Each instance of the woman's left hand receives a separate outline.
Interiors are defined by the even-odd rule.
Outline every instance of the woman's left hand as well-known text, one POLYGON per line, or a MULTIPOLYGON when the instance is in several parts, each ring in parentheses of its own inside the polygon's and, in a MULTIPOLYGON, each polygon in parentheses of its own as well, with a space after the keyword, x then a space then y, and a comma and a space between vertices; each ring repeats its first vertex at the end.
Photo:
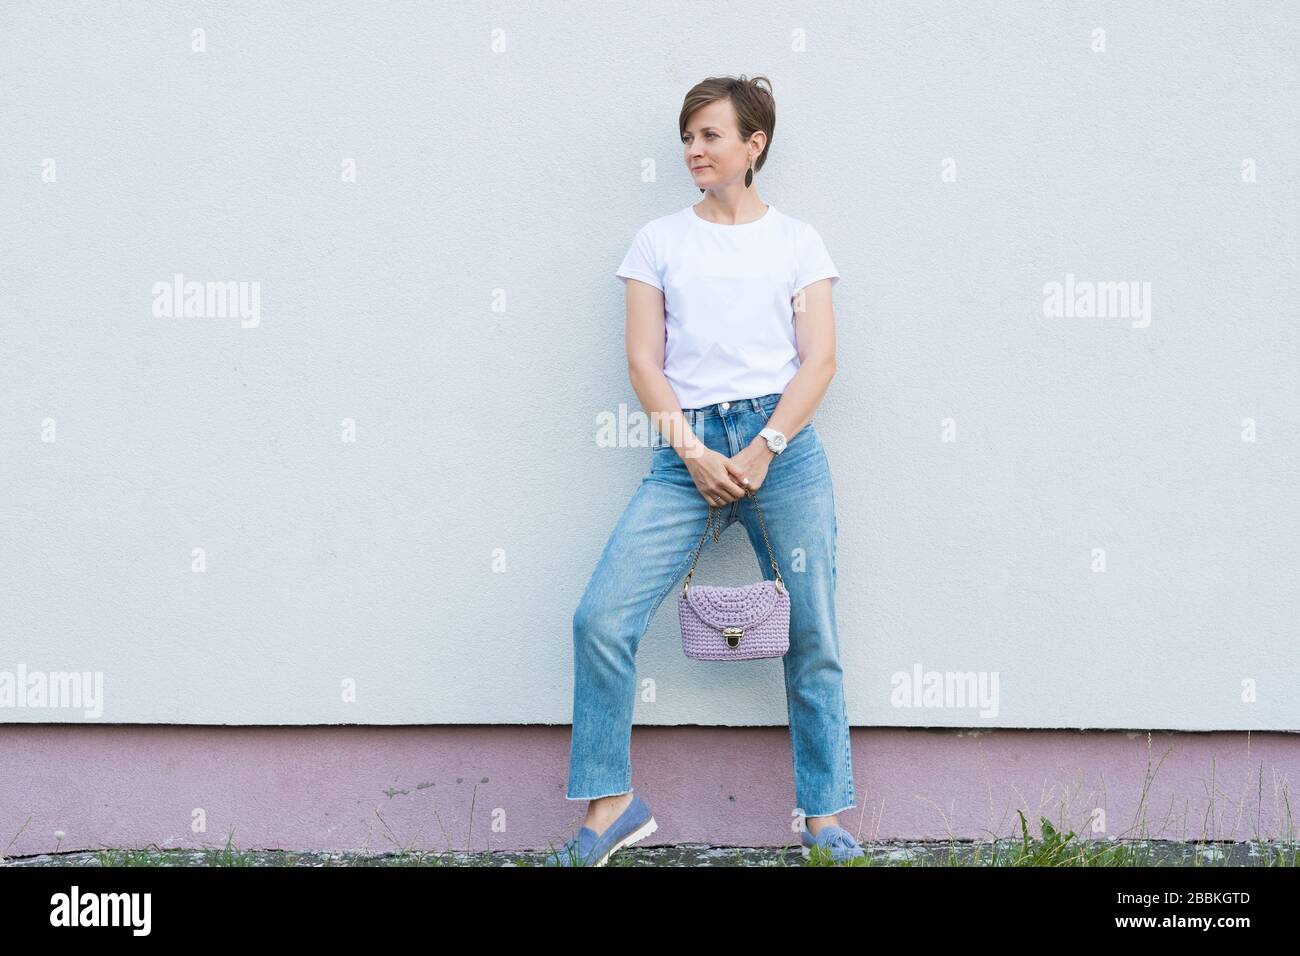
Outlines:
POLYGON ((766 440, 759 436, 748 446, 736 455, 727 460, 727 469, 737 483, 751 491, 757 491, 765 479, 769 465, 774 455, 767 445, 766 440))

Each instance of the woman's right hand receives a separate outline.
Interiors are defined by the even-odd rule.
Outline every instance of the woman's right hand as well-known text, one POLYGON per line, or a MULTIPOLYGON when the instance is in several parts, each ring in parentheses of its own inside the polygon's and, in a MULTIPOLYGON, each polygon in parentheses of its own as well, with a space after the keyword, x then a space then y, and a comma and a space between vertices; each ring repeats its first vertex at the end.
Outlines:
POLYGON ((685 464, 701 494, 710 505, 723 506, 746 496, 746 489, 735 481, 726 467, 727 457, 716 451, 705 448, 701 454, 683 459, 685 464))

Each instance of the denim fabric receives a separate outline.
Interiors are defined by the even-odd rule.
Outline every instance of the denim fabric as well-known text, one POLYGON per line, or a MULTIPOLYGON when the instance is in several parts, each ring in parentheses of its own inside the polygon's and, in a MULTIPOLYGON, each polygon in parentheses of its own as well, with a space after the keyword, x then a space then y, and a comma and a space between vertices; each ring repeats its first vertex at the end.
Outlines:
MULTIPOLYGON (((665 598, 676 598, 705 525, 708 509, 684 462, 661 435, 652 440, 651 466, 615 526, 573 616, 574 702, 567 799, 587 800, 631 791, 630 743, 636 685, 635 654, 650 621, 665 598)), ((797 813, 824 817, 856 806, 834 603, 837 523, 828 460, 811 421, 792 438, 784 452, 774 457, 757 495, 775 556, 791 596, 790 649, 783 658, 797 813)), ((682 411, 696 436, 709 448, 732 457, 746 447, 766 424, 781 396, 773 394, 682 411)), ((738 521, 745 527, 764 579, 775 578, 752 498, 742 498, 721 508, 725 528, 738 521)), ((710 534, 701 553, 701 566, 713 542, 710 534)), ((727 666, 708 661, 703 667, 727 666)))

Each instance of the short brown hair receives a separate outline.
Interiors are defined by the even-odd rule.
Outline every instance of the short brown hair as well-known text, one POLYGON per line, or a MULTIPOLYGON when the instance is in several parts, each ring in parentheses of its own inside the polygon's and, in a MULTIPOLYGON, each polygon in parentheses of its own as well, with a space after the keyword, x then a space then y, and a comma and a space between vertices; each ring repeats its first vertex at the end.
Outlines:
POLYGON ((720 99, 729 98, 737 116, 739 136, 747 142, 754 132, 761 130, 766 134, 766 142, 754 165, 755 172, 762 169, 772 142, 775 122, 775 104, 770 80, 763 75, 747 79, 743 74, 739 77, 710 77, 697 84, 686 94, 679 119, 679 134, 684 137, 690 116, 698 109, 720 99))

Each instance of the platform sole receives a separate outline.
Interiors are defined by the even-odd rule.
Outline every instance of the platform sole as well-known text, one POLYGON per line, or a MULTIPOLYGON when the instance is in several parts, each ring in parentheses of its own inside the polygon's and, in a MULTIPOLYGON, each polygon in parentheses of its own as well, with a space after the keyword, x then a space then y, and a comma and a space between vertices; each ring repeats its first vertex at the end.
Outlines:
POLYGON ((638 842, 657 830, 657 824, 652 815, 647 822, 618 842, 596 862, 593 866, 605 866, 612 855, 620 849, 638 842))

